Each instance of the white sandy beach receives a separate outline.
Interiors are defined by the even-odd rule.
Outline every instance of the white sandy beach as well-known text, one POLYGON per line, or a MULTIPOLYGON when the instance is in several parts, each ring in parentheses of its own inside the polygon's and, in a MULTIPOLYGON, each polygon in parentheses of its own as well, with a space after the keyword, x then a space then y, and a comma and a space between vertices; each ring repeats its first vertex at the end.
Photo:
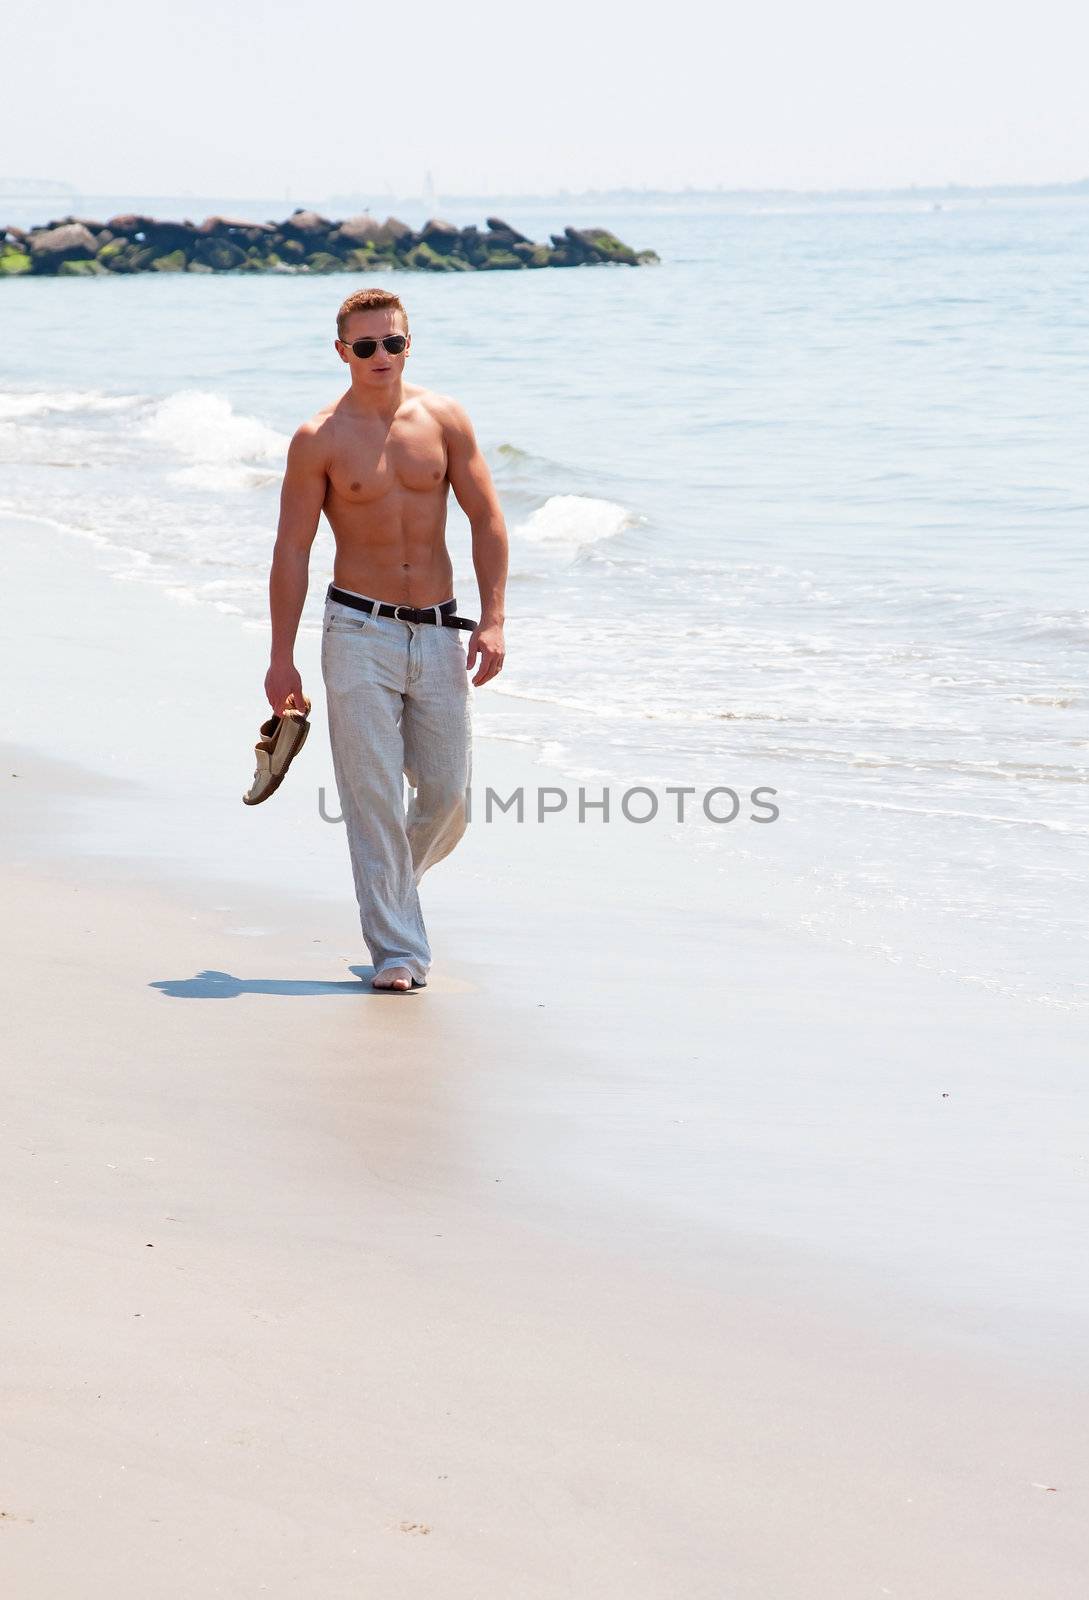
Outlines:
MULTIPOLYGON (((316 817, 319 783, 335 809, 315 638, 301 653, 315 729, 281 793, 254 813, 240 804, 262 707, 265 641, 232 618, 108 575, 92 547, 24 522, 8 525, 5 782, 5 1444, 0 1482, 0 1574, 14 1600, 189 1600, 193 1596, 578 1600, 1077 1600, 1088 1560, 1083 1018, 776 932, 759 914, 762 839, 744 877, 708 883, 682 832, 479 824, 423 885, 436 965, 428 991, 401 997, 369 992, 342 830, 316 817)), ((475 783, 558 782, 513 744, 479 740, 475 783)))

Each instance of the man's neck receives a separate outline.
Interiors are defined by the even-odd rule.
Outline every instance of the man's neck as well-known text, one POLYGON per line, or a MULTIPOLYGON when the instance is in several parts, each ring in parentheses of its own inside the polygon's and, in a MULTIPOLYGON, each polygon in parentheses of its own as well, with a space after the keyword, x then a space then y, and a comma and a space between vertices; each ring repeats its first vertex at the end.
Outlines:
POLYGON ((405 400, 403 379, 398 379, 397 384, 379 389, 375 387, 353 384, 349 392, 352 413, 391 422, 405 400))

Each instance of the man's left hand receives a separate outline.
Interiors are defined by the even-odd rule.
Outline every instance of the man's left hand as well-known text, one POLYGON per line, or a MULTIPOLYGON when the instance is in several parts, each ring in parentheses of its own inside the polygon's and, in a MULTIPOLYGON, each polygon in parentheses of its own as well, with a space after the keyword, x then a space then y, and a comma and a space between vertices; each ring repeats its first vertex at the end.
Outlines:
POLYGON ((505 651, 502 624, 486 624, 481 622, 471 635, 468 646, 466 664, 467 670, 472 671, 479 655, 481 664, 471 682, 476 686, 481 686, 499 673, 504 663, 505 651))

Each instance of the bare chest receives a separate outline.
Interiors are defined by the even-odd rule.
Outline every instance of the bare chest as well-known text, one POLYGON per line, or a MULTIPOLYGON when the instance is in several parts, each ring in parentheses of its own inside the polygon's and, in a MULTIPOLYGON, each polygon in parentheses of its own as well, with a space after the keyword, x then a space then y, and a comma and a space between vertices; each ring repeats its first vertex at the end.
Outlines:
POLYGON ((382 424, 344 422, 338 426, 333 455, 327 474, 333 491, 338 498, 353 503, 368 503, 398 490, 426 493, 440 490, 446 478, 447 460, 442 430, 435 418, 418 415, 397 419, 388 427, 382 424))

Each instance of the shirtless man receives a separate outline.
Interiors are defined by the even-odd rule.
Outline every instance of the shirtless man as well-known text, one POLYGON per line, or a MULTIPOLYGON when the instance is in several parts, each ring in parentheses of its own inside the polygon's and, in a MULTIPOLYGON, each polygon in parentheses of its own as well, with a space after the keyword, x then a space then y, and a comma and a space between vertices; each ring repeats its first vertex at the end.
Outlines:
POLYGON ((379 288, 351 294, 338 311, 336 348, 351 377, 348 391, 297 429, 289 448, 269 584, 272 642, 265 691, 274 713, 281 714, 290 695, 301 708, 304 690, 292 653, 308 586, 310 551, 323 510, 334 534, 336 553, 324 614, 321 658, 335 776, 347 833, 362 931, 374 964, 373 987, 403 990, 426 985, 431 955, 416 888, 424 871, 452 850, 465 831, 471 766, 471 702, 467 671, 478 688, 502 669, 507 535, 496 492, 466 413, 456 401, 403 381, 412 338, 400 298, 379 288), (449 487, 470 520, 481 613, 465 648, 459 628, 440 620, 457 612, 445 528, 449 487), (402 775, 415 790, 406 815, 402 775), (398 617, 378 612, 379 605, 398 606, 398 617))

